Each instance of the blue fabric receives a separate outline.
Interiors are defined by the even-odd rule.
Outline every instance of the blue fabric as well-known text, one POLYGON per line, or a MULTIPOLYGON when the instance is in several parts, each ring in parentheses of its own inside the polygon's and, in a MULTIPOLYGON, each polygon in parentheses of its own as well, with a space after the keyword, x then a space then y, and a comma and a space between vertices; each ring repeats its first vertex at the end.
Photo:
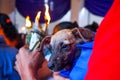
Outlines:
POLYGON ((94 14, 100 16, 104 17, 110 8, 114 0, 85 0, 85 6, 88 10, 89 11, 94 14))
POLYGON ((16 59, 15 58, 16 55, 18 51, 16 48, 10 47, 6 45, 4 40, 2 36, 0 36, 0 80, 20 80, 20 78, 17 72, 15 71, 13 67, 16 59))
POLYGON ((73 68, 70 74, 70 80, 84 80, 85 75, 87 71, 88 67, 87 64, 88 66, 88 62, 92 52, 93 42, 92 40, 92 42, 88 42, 83 44, 77 44, 76 46, 81 48, 82 50, 81 51, 81 55, 77 61, 76 64, 73 68))
MULTIPOLYGON (((24 17, 26 17, 28 14, 33 22, 38 11, 42 11, 40 19, 40 23, 43 23, 45 21, 44 18, 44 14, 45 10, 44 3, 45 0, 16 0, 16 7, 19 13, 24 17)), ((69 9, 70 11, 70 0, 48 0, 48 3, 50 7, 50 10, 51 22, 58 20, 64 16, 68 11, 69 9)))
MULTIPOLYGON (((34 21, 36 15, 38 11, 42 11, 40 21, 40 23, 46 22, 44 20, 44 10, 45 12, 44 4, 44 0, 16 0, 16 7, 19 13, 24 17, 26 17, 28 15, 30 16, 32 21, 34 21)), ((51 22, 53 22, 62 18, 70 9, 70 0, 48 0, 48 3, 50 7, 50 10, 51 22)), ((111 6, 114 0, 85 0, 85 7, 92 13, 99 16, 105 16, 105 15, 111 6)))
POLYGON ((64 78, 69 78, 69 77, 71 70, 67 70, 63 69, 65 70, 61 70, 59 74, 61 76, 66 77, 64 78))
POLYGON ((93 45, 93 41, 92 41, 90 42, 89 42, 81 44, 76 44, 77 47, 81 48, 81 53, 80 57, 76 60, 75 60, 74 64, 75 63, 73 66, 72 70, 69 71, 65 70, 60 71, 60 75, 67 78, 70 78, 70 80, 84 80, 84 77, 87 71, 87 67, 88 61, 90 57, 93 45))

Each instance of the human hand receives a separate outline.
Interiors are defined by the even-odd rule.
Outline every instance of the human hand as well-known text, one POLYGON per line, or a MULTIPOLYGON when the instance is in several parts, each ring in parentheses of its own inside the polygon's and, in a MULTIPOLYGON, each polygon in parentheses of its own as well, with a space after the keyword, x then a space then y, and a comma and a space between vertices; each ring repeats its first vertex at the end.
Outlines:
POLYGON ((17 55, 16 56, 17 61, 15 62, 16 66, 15 67, 18 72, 20 75, 22 79, 23 80, 33 80, 34 77, 36 77, 38 69, 41 67, 44 60, 44 56, 43 53, 38 53, 40 52, 36 49, 37 50, 30 52, 25 46, 21 48, 20 49, 17 55))

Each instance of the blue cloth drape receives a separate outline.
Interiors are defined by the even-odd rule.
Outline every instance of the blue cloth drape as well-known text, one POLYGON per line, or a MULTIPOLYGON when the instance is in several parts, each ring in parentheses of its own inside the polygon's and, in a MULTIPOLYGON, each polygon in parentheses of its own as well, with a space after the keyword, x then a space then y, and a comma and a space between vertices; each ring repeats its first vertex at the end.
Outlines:
MULTIPOLYGON (((20 14, 25 17, 28 15, 30 16, 32 21, 34 21, 36 15, 38 11, 42 11, 40 21, 42 24, 44 21, 44 15, 45 9, 44 4, 44 0, 16 0, 16 7, 20 14)), ((55 21, 61 18, 67 13, 70 8, 70 0, 48 0, 48 3, 50 7, 50 10, 51 22, 55 21)))
POLYGON ((94 14, 98 16, 100 16, 104 17, 110 8, 114 0, 85 0, 85 6, 88 10, 89 11, 94 14))

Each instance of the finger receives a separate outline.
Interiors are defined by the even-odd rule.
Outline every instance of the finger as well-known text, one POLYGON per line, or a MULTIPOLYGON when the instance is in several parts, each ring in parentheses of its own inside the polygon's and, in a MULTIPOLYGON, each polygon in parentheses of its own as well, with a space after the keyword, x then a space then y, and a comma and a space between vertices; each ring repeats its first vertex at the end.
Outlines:
POLYGON ((16 62, 14 68, 18 73, 18 69, 16 65, 17 64, 16 62))
POLYGON ((24 46, 27 50, 29 48, 29 44, 25 44, 24 46))
POLYGON ((15 69, 19 74, 21 77, 21 64, 20 60, 16 60, 18 61, 15 61, 15 66, 14 67, 15 69))
POLYGON ((15 61, 15 64, 14 69, 18 72, 19 72, 18 68, 19 70, 19 66, 17 65, 19 65, 17 61, 15 61))
POLYGON ((40 57, 41 56, 41 52, 40 54, 38 49, 37 49, 33 51, 32 52, 33 57, 40 57))
POLYGON ((24 46, 20 48, 19 51, 20 54, 26 54, 30 53, 29 49, 28 49, 24 46))
POLYGON ((19 61, 17 61, 19 60, 15 61, 15 66, 14 67, 17 72, 19 68, 19 61))
POLYGON ((18 60, 19 52, 16 56, 16 60, 18 60))

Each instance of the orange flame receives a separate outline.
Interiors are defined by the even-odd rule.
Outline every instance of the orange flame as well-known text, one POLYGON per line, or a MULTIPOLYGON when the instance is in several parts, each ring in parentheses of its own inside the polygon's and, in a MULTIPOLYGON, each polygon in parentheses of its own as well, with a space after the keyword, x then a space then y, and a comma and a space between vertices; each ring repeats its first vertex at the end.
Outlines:
POLYGON ((37 16, 35 18, 36 21, 39 21, 40 19, 41 12, 40 10, 37 14, 37 16))
POLYGON ((25 24, 26 28, 31 28, 32 26, 32 22, 31 24, 30 17, 28 16, 26 16, 26 23, 25 24))
POLYGON ((47 22, 46 21, 46 26, 48 26, 48 24, 49 24, 51 19, 50 16, 49 12, 49 8, 48 4, 45 4, 45 16, 44 17, 47 22))
POLYGON ((41 31, 43 31, 41 25, 39 23, 40 17, 41 15, 41 11, 39 11, 36 16, 35 19, 35 27, 36 27, 41 31))

